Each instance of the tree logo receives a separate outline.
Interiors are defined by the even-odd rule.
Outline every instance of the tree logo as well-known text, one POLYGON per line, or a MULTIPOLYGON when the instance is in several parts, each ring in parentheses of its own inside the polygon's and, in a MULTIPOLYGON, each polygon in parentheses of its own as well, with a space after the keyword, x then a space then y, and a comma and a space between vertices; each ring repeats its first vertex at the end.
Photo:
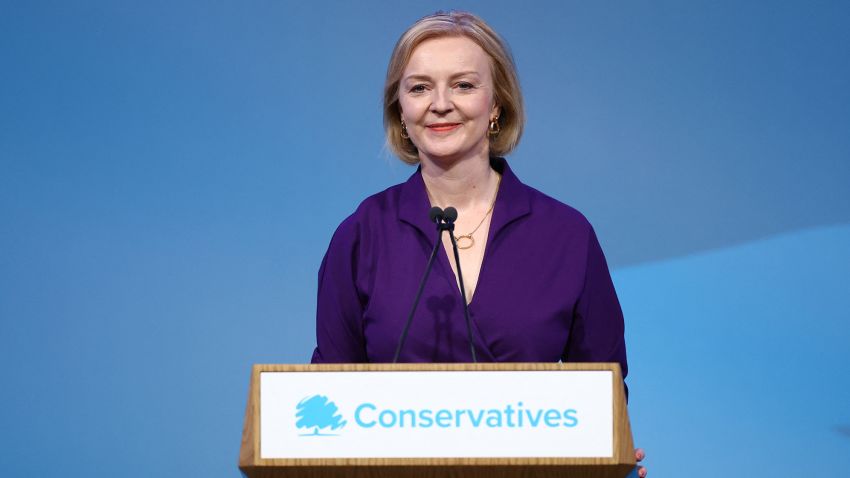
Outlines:
POLYGON ((296 415, 297 420, 296 424, 297 428, 313 429, 313 433, 308 433, 300 434, 300 436, 336 436, 339 434, 333 433, 320 433, 320 429, 325 429, 329 427, 331 431, 343 428, 347 423, 338 412, 338 407, 325 396, 319 395, 312 395, 314 396, 304 398, 298 403, 296 415))

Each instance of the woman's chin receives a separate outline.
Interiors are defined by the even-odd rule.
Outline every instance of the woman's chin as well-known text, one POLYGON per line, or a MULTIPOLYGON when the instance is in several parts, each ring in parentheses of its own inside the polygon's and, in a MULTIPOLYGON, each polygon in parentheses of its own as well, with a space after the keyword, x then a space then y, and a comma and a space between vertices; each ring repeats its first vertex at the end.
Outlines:
POLYGON ((455 147, 448 147, 442 148, 438 147, 425 150, 420 149, 419 154, 421 160, 426 160, 441 164, 448 164, 455 163, 462 160, 469 159, 474 159, 479 157, 488 158, 488 148, 484 147, 480 152, 479 148, 463 149, 455 147))
POLYGON ((448 165, 456 163, 464 159, 465 156, 460 152, 456 151, 429 151, 425 153, 420 152, 420 160, 423 160, 442 165, 448 165))

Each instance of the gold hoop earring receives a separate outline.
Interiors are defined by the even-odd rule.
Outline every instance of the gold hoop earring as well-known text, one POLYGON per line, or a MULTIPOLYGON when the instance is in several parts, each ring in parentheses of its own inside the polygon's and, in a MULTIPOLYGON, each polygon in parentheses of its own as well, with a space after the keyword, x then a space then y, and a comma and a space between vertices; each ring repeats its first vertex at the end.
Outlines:
POLYGON ((488 128, 488 134, 492 136, 498 135, 500 133, 501 127, 498 121, 498 116, 490 121, 488 128))
POLYGON ((410 137, 407 130, 406 125, 402 119, 401 124, 401 129, 400 136, 404 139, 409 139, 410 137))

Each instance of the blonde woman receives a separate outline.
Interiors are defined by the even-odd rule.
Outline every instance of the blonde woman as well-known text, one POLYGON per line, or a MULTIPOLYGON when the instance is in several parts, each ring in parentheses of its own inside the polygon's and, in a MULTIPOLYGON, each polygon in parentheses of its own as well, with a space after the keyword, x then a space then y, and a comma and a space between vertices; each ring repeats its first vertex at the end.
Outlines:
MULTIPOLYGON (((313 363, 392 362, 435 239, 435 227, 428 217, 429 208, 453 206, 458 212, 455 228, 464 289, 459 291, 460 283, 449 236, 443 234, 443 253, 439 253, 397 360, 404 362, 468 362, 474 360, 497 362, 620 362, 624 377, 627 373, 623 317, 602 250, 590 224, 580 212, 520 182, 504 159, 519 143, 525 119, 521 92, 514 63, 504 42, 483 20, 467 12, 448 12, 428 16, 415 23, 400 37, 389 62, 384 91, 384 122, 388 145, 404 163, 419 165, 408 181, 367 198, 336 230, 320 269, 317 316, 317 345, 312 358, 313 363), (463 300, 467 301, 470 324, 466 323, 463 300)), ((636 450, 637 460, 643 459, 643 450, 636 450)), ((639 476, 646 476, 646 469, 639 466, 639 476)))

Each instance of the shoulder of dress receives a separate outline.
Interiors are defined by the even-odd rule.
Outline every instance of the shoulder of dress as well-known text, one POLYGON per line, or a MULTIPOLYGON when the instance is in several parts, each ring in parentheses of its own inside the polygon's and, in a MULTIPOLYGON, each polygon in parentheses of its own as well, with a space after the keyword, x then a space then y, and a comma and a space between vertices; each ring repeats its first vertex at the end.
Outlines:
POLYGON ((584 214, 575 208, 561 201, 539 191, 529 186, 524 186, 527 188, 531 203, 532 215, 538 219, 551 222, 556 223, 562 226, 568 226, 572 229, 578 228, 583 229, 592 228, 591 224, 584 214))
POLYGON ((389 217, 393 217, 397 216, 398 200, 402 184, 399 184, 372 195, 363 200, 352 213, 341 222, 334 233, 334 240, 360 237, 364 227, 377 221, 384 221, 389 217))
POLYGON ((402 187, 405 184, 401 183, 390 187, 382 191, 372 195, 363 200, 357 209, 366 212, 374 212, 375 209, 384 209, 390 206, 397 207, 397 202, 401 193, 402 187))
POLYGON ((386 219, 388 214, 396 217, 397 213, 399 196, 401 192, 402 184, 399 184, 372 195, 362 201, 348 219, 361 222, 379 219, 380 220, 386 219))

